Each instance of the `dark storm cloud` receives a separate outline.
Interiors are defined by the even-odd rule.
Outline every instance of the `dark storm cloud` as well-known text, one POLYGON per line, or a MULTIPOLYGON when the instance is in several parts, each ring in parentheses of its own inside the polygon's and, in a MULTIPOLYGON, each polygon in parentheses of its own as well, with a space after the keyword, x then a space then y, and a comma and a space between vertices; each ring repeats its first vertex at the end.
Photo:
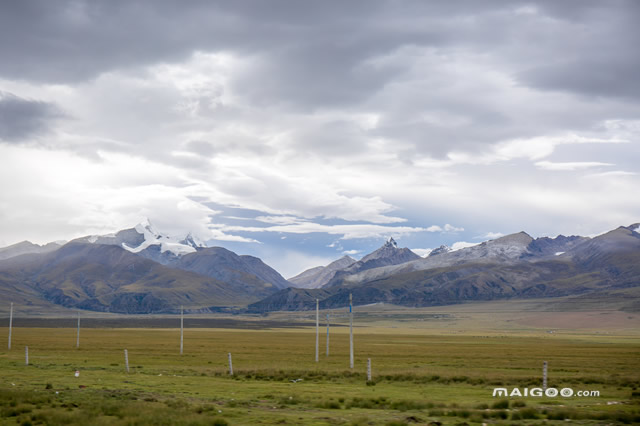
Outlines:
MULTIPOLYGON (((28 0, 0 5, 0 78, 48 83, 62 82, 72 84, 92 80, 104 72, 133 69, 159 63, 186 62, 195 51, 228 53, 243 58, 245 66, 233 72, 228 87, 244 104, 303 114, 331 108, 354 112, 376 112, 380 115, 377 129, 368 135, 413 145, 409 150, 442 157, 454 149, 477 151, 498 141, 576 127, 589 127, 607 117, 592 111, 554 110, 548 101, 532 114, 519 104, 517 114, 510 100, 501 98, 509 88, 491 86, 483 76, 495 70, 522 87, 608 97, 638 98, 640 87, 633 75, 640 65, 636 42, 640 37, 637 21, 640 2, 632 1, 428 1, 266 1, 123 1, 66 1, 28 0), (474 68, 476 59, 487 63, 474 68)), ((348 124, 337 126, 330 123, 317 126, 317 135, 307 135, 307 141, 316 141, 332 150, 330 141, 340 141, 336 153, 361 149, 364 134, 348 124)))
POLYGON ((53 105, 42 101, 24 99, 7 92, 0 91, 0 141, 11 142, 19 142, 33 136, 37 136, 47 132, 53 120, 60 117, 62 113, 53 105))
POLYGON ((640 38, 637 22, 639 3, 632 1, 596 2, 544 2, 540 3, 493 1, 425 2, 359 1, 337 2, 257 1, 227 2, 196 1, 186 3, 178 1, 66 1, 29 0, 2 3, 0 17, 0 55, 3 59, 0 75, 7 78, 54 82, 70 82, 92 78, 106 71, 160 62, 183 60, 196 50, 240 52, 261 57, 254 72, 236 82, 252 100, 264 103, 289 102, 308 107, 356 102, 382 87, 408 64, 400 63, 383 68, 372 67, 367 60, 407 45, 477 47, 501 50, 501 45, 516 44, 517 52, 510 52, 506 61, 528 63, 527 53, 536 54, 535 34, 524 34, 519 28, 525 18, 514 17, 511 12, 527 6, 536 8, 568 29, 554 28, 555 40, 547 48, 544 67, 533 67, 520 75, 523 83, 544 87, 603 93, 627 91, 618 84, 617 72, 627 74, 639 66, 635 42, 640 38))
POLYGON ((545 60, 523 71, 518 77, 521 82, 530 86, 543 89, 572 92, 590 96, 635 98, 640 100, 640 83, 636 77, 640 64, 640 51, 637 47, 637 43, 640 38, 640 27, 637 22, 640 17, 640 2, 629 0, 619 0, 608 2, 545 2, 541 4, 543 13, 548 13, 551 18, 558 20, 558 27, 564 27, 564 31, 556 33, 555 37, 543 40, 542 45, 546 51, 545 60))

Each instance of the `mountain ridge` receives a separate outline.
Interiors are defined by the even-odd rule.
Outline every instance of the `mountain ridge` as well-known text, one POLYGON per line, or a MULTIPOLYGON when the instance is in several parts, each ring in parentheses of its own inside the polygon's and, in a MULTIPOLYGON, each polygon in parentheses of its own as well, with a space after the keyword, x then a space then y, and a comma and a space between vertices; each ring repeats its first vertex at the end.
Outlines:
POLYGON ((579 295, 640 286, 640 229, 637 224, 621 227, 593 238, 571 236, 545 237, 534 239, 524 232, 509 235, 456 251, 450 251, 395 265, 381 267, 338 276, 340 280, 322 288, 323 292, 291 294, 298 289, 289 290, 288 295, 277 293, 262 301, 249 305, 249 309, 256 312, 296 309, 288 300, 296 300, 296 306, 310 306, 315 297, 320 298, 320 307, 335 308, 344 306, 345 294, 353 293, 354 303, 386 302, 406 306, 429 306, 459 303, 466 301, 515 298, 552 297, 579 295))

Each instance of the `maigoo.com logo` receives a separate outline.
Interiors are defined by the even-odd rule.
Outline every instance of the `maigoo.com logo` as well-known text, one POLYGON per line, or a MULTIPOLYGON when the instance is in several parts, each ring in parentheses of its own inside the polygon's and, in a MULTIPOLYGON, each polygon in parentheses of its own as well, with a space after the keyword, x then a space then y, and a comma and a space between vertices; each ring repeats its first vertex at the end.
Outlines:
POLYGON ((563 388, 559 391, 555 388, 548 388, 544 390, 541 388, 517 388, 517 387, 510 390, 507 388, 493 388, 493 397, 540 397, 544 396, 552 398, 556 397, 559 395, 566 398, 575 396, 578 397, 600 397, 600 392, 596 390, 583 390, 575 391, 571 388, 563 388))

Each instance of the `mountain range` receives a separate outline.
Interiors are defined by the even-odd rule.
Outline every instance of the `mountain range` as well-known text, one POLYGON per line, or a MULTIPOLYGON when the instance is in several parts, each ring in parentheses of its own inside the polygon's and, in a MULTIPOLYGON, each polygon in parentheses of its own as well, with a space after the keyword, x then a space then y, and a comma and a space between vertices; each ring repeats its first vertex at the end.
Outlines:
MULTIPOLYGON (((367 256, 362 260, 334 273, 323 287, 316 289, 285 289, 249 306, 249 310, 257 312, 280 310, 312 309, 319 298, 322 309, 344 307, 351 292, 355 305, 382 302, 415 307, 453 304, 470 301, 521 298, 538 298, 568 296, 584 297, 603 296, 616 292, 626 298, 625 289, 640 290, 640 224, 635 224, 627 227, 621 227, 594 238, 576 236, 534 239, 523 231, 456 251, 443 247, 433 251, 426 257, 369 268, 365 268, 367 256)), ((400 253, 393 242, 388 242, 376 252, 400 253)), ((626 309, 640 310, 640 299, 628 298, 626 309)))
POLYGON ((41 246, 27 241, 0 249, 0 299, 41 309, 53 306, 97 311, 136 314, 177 312, 182 305, 190 312, 208 312, 220 310, 259 312, 314 309, 317 298, 323 308, 345 307, 351 293, 356 305, 382 302, 408 306, 432 306, 484 300, 570 296, 579 298, 624 297, 625 309, 640 310, 640 302, 636 296, 640 288, 640 224, 621 227, 596 237, 566 236, 533 238, 523 231, 458 250, 442 245, 423 258, 406 248, 400 248, 392 237, 380 248, 358 260, 345 256, 325 266, 315 267, 287 280, 257 257, 236 254, 222 247, 208 247, 192 235, 168 236, 158 231, 148 222, 112 234, 87 236, 67 242, 57 242, 41 246))
POLYGON ((51 250, 27 242, 18 244, 22 249, 13 251, 16 255, 0 260, 0 294, 4 300, 10 300, 26 305, 43 306, 43 301, 66 307, 108 312, 135 313, 176 312, 182 304, 192 311, 206 312, 223 308, 245 306, 290 285, 279 273, 255 257, 238 255, 221 247, 206 247, 191 235, 179 239, 158 233, 148 222, 112 234, 79 238, 51 250))

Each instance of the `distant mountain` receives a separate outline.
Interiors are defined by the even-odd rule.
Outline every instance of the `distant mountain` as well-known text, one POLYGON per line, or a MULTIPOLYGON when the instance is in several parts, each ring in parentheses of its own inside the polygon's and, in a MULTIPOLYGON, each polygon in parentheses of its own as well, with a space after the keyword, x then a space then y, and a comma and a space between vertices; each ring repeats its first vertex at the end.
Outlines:
POLYGON ((204 310, 232 306, 242 306, 270 295, 290 285, 279 273, 256 257, 242 256, 220 247, 206 247, 191 234, 181 237, 171 237, 159 232, 147 221, 132 228, 105 235, 93 235, 79 238, 63 246, 55 244, 40 246, 26 242, 0 250, 7 258, 0 261, 0 299, 11 300, 28 305, 46 306, 51 303, 67 307, 111 312, 136 313, 169 312, 183 305, 190 309, 204 310))
POLYGON ((55 242, 49 243, 45 245, 40 245, 32 243, 28 241, 23 241, 18 243, 17 243, 0 249, 0 260, 6 259, 24 254, 39 253, 47 253, 55 250, 61 247, 64 243, 55 242))
POLYGON ((139 256, 114 245, 76 242, 72 242, 53 252, 45 254, 28 254, 0 261, 0 280, 3 288, 10 288, 28 298, 36 295, 46 300, 66 307, 122 313, 143 313, 175 311, 181 304, 190 307, 215 307, 245 304, 256 299, 254 295, 223 282, 191 272, 170 268, 139 256))
POLYGON ((424 259, 390 239, 381 247, 358 261, 345 256, 328 265, 306 271, 292 279, 296 285, 323 286, 319 288, 289 288, 290 283, 258 258, 238 255, 221 247, 204 247, 193 236, 169 237, 144 224, 109 235, 83 237, 61 246, 57 244, 41 246, 26 241, 0 250, 0 295, 0 299, 47 309, 52 306, 126 313, 174 312, 182 305, 191 310, 206 311, 247 306, 251 312, 313 309, 317 297, 321 307, 331 308, 344 307, 351 293, 356 305, 385 302, 407 306, 427 306, 460 303, 466 301, 570 296, 575 303, 596 303, 601 299, 623 301, 624 309, 639 310, 640 302, 629 295, 640 289, 640 224, 635 223, 595 237, 566 236, 533 238, 523 231, 459 250, 440 247, 424 259))
POLYGON ((356 260, 346 255, 341 258, 325 266, 319 266, 307 270, 294 277, 287 279, 294 287, 311 289, 320 288, 326 284, 333 278, 337 271, 342 270, 356 263, 356 260))
MULTIPOLYGON (((442 250, 439 254, 396 265, 379 267, 342 275, 320 290, 288 289, 286 293, 281 291, 249 306, 254 311, 304 309, 312 308, 315 298, 320 298, 320 305, 329 308, 344 307, 349 293, 353 294, 355 304, 385 302, 407 306, 427 306, 460 303, 466 301, 540 297, 579 296, 594 295, 583 300, 594 300, 598 294, 611 295, 622 289, 640 287, 640 225, 635 224, 628 227, 622 227, 594 238, 579 237, 533 238, 523 232, 510 235, 457 251, 442 250)), ((628 308, 637 310, 640 306, 637 302, 629 301, 628 308)))
POLYGON ((430 252, 429 252, 428 256, 433 256, 450 252, 452 250, 449 246, 445 245, 442 245, 435 249, 434 249, 430 252))
POLYGON ((233 252, 220 247, 211 247, 209 248, 200 248, 196 251, 185 255, 168 264, 172 267, 193 272, 228 283, 249 293, 256 297, 263 297, 272 294, 278 290, 289 287, 290 283, 286 280, 276 271, 267 265, 258 258, 244 255, 240 256, 233 252))
POLYGON ((126 250, 162 264, 167 264, 175 261, 185 254, 194 253, 197 249, 207 247, 204 243, 200 241, 190 233, 185 236, 179 237, 173 237, 162 233, 156 230, 147 218, 143 223, 137 225, 133 228, 123 230, 113 234, 86 236, 73 241, 95 244, 116 245, 126 250))
POLYGON ((382 267, 391 266, 402 264, 416 260, 423 259, 408 248, 398 248, 396 241, 390 237, 385 244, 373 252, 365 256, 360 260, 343 269, 337 271, 325 286, 330 287, 342 283, 345 278, 365 271, 382 267))

